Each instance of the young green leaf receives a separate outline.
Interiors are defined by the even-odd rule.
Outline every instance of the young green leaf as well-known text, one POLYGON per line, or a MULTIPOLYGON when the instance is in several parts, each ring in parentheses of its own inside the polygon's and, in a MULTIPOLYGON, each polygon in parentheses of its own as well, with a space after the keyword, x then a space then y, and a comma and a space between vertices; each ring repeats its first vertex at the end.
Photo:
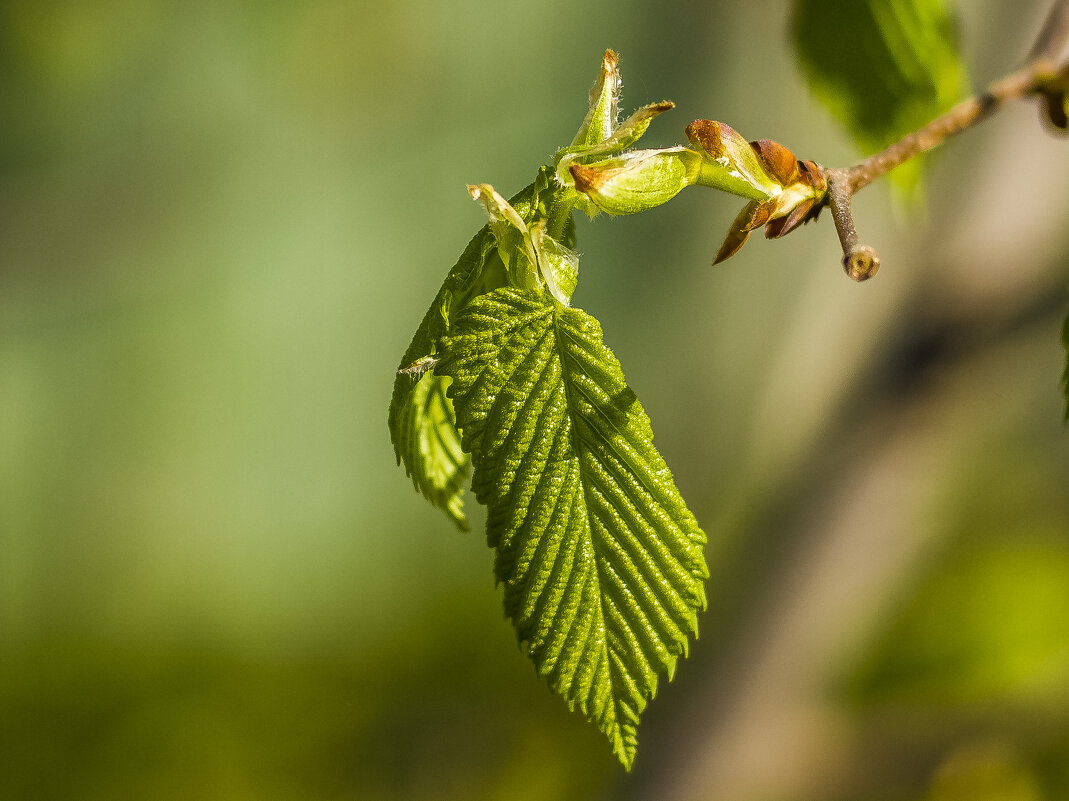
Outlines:
POLYGON ((448 378, 464 449, 473 455, 472 491, 488 507, 487 540, 496 551, 495 576, 505 585, 504 606, 537 670, 572 709, 578 709, 606 734, 618 759, 629 768, 635 756, 638 718, 656 691, 659 674, 673 675, 678 657, 687 651, 689 636, 697 632, 697 612, 705 608, 704 580, 708 575, 703 553, 704 535, 680 496, 665 462, 654 448, 649 420, 625 379, 617 359, 603 343, 600 325, 583 311, 558 304, 547 295, 507 287, 478 296, 456 317, 435 372, 448 378))
MULTIPOLYGON (((446 395, 448 380, 435 373, 441 338, 448 332, 453 318, 475 296, 508 284, 508 271, 500 255, 499 243, 489 223, 477 232, 447 276, 403 356, 396 375, 388 422, 398 463, 403 464, 417 491, 439 508, 462 530, 468 529, 462 501, 463 486, 470 473, 469 459, 461 448, 451 404, 446 395)), ((535 215, 544 195, 552 191, 552 177, 548 168, 542 168, 533 183, 509 200, 509 208, 522 217, 535 215)), ((566 226, 567 237, 574 237, 574 228, 566 226)))
POLYGON ((433 368, 437 358, 437 341, 447 332, 454 296, 471 290, 483 272, 488 279, 495 270, 485 268, 493 255, 494 239, 485 225, 473 238, 446 279, 423 319, 402 359, 395 378, 388 423, 398 463, 403 464, 417 491, 445 513, 462 530, 469 528, 463 511, 462 490, 470 471, 468 456, 460 448, 451 405, 445 393, 446 380, 436 375, 433 368))
MULTIPOLYGON (((797 53, 812 90, 853 136, 858 146, 866 155, 884 147, 950 108, 967 93, 967 75, 959 54, 955 25, 944 0, 796 0, 793 12, 793 34, 797 53)), ((903 189, 915 188, 920 177, 919 159, 913 159, 890 174, 903 189)))

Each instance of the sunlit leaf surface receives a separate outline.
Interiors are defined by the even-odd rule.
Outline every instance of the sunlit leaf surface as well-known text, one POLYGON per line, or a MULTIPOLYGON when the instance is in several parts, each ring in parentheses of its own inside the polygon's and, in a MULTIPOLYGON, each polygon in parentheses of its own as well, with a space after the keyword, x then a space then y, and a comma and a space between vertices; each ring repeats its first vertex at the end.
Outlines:
POLYGON ((649 419, 625 381, 618 361, 603 344, 600 324, 583 311, 554 303, 547 295, 506 288, 485 294, 470 303, 444 342, 439 373, 452 379, 451 391, 465 450, 474 455, 473 492, 488 507, 487 540, 496 550, 496 576, 505 586, 505 609, 537 670, 566 702, 596 723, 626 767, 634 760, 639 716, 656 691, 659 674, 671 674, 697 628, 696 613, 705 607, 704 534, 679 495, 667 466, 653 446, 649 419))

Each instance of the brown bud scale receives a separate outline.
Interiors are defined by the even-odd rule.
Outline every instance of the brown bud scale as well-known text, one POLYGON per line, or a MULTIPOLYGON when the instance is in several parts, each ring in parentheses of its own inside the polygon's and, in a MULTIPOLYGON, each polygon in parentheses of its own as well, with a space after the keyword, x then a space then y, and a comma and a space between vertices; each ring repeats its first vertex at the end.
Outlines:
POLYGON ((767 173, 778 181, 780 185, 785 187, 794 183, 799 178, 799 166, 798 161, 793 152, 781 144, 769 139, 762 139, 749 143, 767 173))
POLYGON ((725 152, 720 133, 720 123, 708 120, 695 120, 686 127, 685 133, 692 144, 716 158, 721 157, 725 152))

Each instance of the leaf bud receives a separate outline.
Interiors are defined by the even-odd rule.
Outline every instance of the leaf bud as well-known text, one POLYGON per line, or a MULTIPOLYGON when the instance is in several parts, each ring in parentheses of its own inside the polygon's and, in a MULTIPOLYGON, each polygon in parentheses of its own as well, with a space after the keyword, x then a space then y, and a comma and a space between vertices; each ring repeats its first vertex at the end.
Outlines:
POLYGON ((633 214, 653 208, 668 201, 684 188, 694 183, 701 166, 702 156, 686 148, 676 147, 660 150, 635 151, 591 164, 573 164, 569 168, 576 190, 585 195, 600 209, 614 215, 633 214))
POLYGON ((617 122, 621 80, 618 55, 609 48, 604 55, 598 79, 590 94, 588 111, 571 144, 570 148, 588 148, 602 141, 610 136, 617 122))
POLYGON ((764 200, 780 192, 784 185, 766 170, 754 148, 734 129, 723 123, 707 120, 696 120, 686 127, 686 136, 703 156, 702 164, 697 183, 754 200, 764 200))
POLYGON ((877 272, 880 266, 880 259, 874 248, 862 244, 843 257, 843 264, 844 270, 851 279, 857 282, 861 282, 872 278, 877 272))
POLYGON ((488 184, 468 186, 472 198, 482 202, 490 219, 489 225, 495 239, 497 252, 509 275, 509 283, 517 288, 539 291, 544 285, 553 297, 563 305, 567 306, 576 287, 578 278, 578 254, 546 233, 546 220, 539 217, 529 224, 515 208, 488 184))

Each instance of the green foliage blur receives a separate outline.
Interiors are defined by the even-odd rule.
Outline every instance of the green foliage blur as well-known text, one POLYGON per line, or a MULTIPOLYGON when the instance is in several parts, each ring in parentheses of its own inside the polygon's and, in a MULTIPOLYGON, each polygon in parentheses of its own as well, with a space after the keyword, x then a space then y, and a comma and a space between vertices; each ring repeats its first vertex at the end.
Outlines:
MULTIPOLYGON (((878 151, 923 125, 970 94, 965 68, 960 58, 957 31, 951 5, 943 0, 794 0, 792 30, 799 58, 810 84, 833 115, 847 126, 854 140, 866 154, 878 151), (829 46, 829 42, 849 42, 849 46, 829 46)), ((903 189, 917 193, 923 159, 916 158, 896 169, 889 177, 903 189)))
MULTIPOLYGON (((1058 801, 1069 793, 1069 457, 1059 386, 1069 239, 1069 157, 1024 104, 947 145, 929 170, 926 214, 902 220, 877 186, 857 198, 858 227, 884 258, 878 279, 857 287, 840 273, 838 244, 827 219, 777 242, 755 242, 724 267, 709 266, 737 202, 695 189, 640 217, 579 223, 580 281, 574 304, 595 313, 653 423, 658 445, 710 540, 710 603, 697 645, 645 716, 634 773, 624 776, 597 733, 555 699, 528 667, 503 616, 477 509, 471 535, 461 535, 416 494, 394 461, 385 421, 396 360, 445 273, 484 218, 464 185, 487 180, 508 196, 572 136, 605 47, 621 52, 627 109, 666 98, 678 103, 649 132, 650 147, 683 142, 683 127, 698 116, 726 121, 749 138, 773 137, 802 157, 841 167, 859 156, 809 91, 789 48, 786 4, 397 2, 204 0, 9 0, 0 5, 0 799, 21 799, 783 799, 1058 801)), ((1047 4, 960 3, 963 56, 979 84, 1021 63, 1047 4)))

